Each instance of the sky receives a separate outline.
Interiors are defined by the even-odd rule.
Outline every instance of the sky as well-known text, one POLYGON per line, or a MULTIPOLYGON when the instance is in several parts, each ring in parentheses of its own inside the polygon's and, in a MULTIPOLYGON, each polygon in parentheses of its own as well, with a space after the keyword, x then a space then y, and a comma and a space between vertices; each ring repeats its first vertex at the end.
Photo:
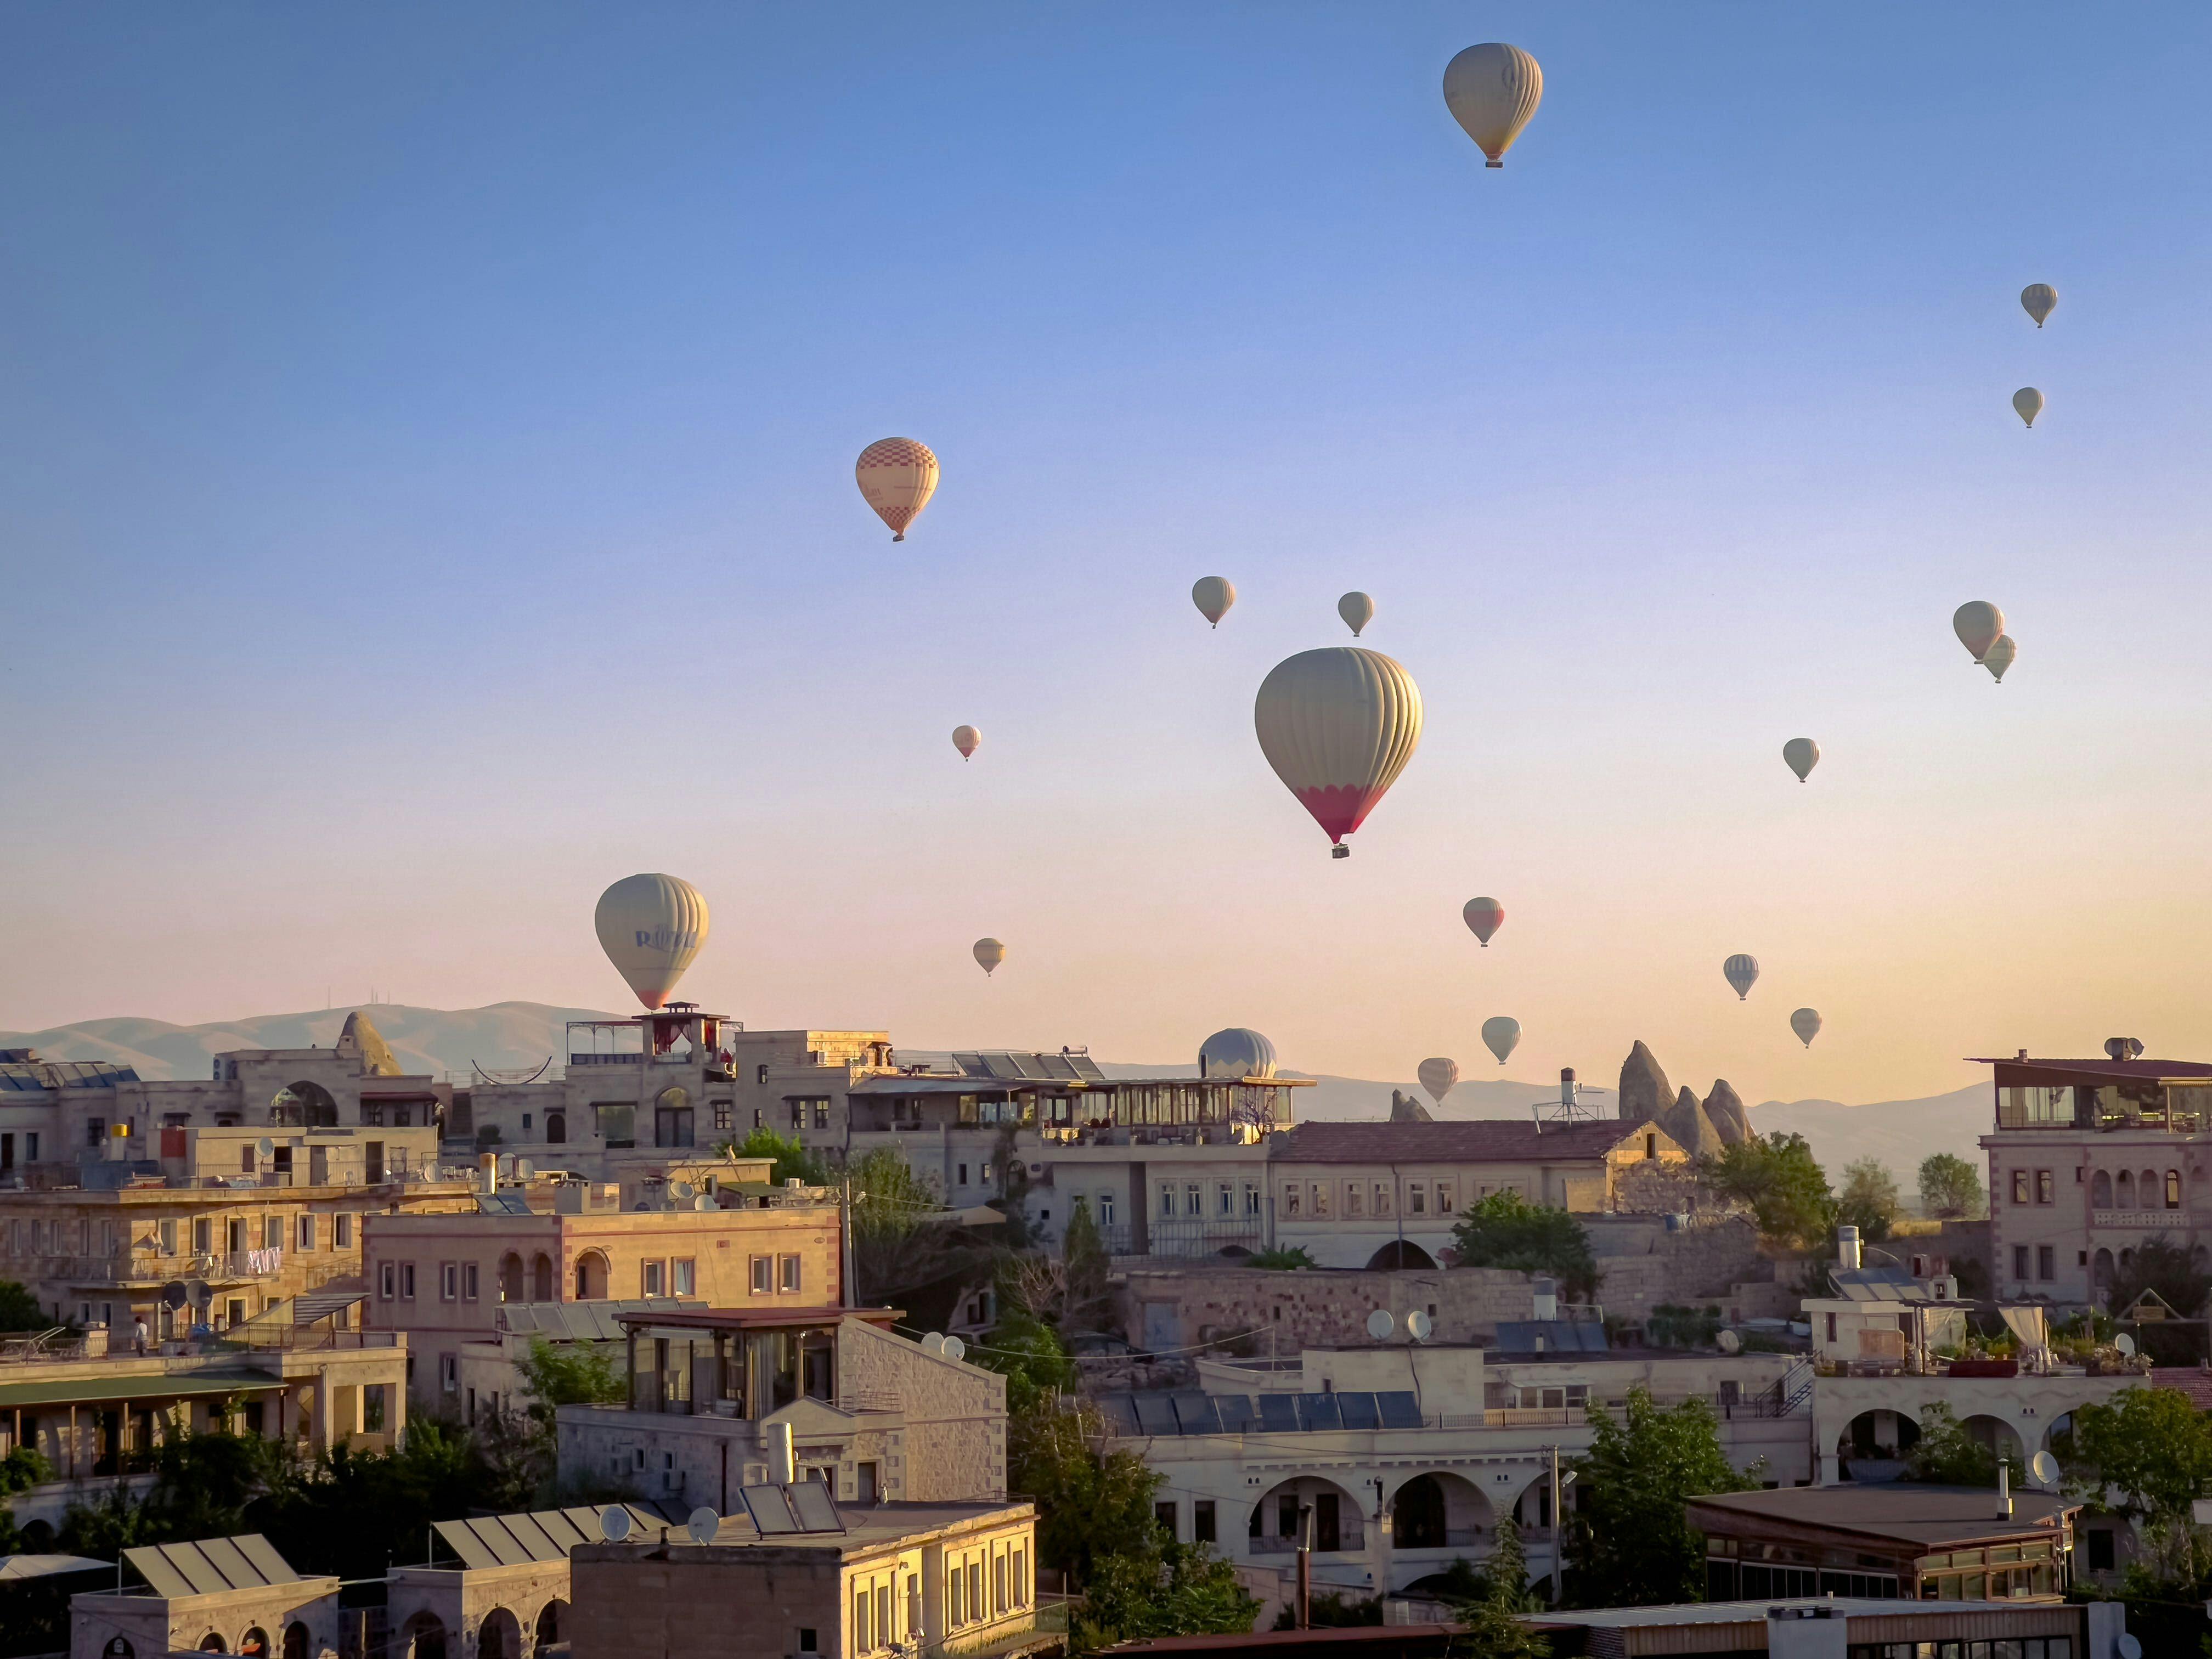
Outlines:
POLYGON ((1401 1077, 1432 1054, 1480 1074, 1485 1018, 1522 1021, 1515 1074, 1609 1076, 1641 1037, 1680 1082, 1727 1076, 1748 1099, 1911 1097, 1974 1080, 1973 1054, 2088 1053, 2122 1033, 2169 1057, 2212 1058, 2212 771, 2205 659, 2211 14, 2191 6, 2005 9, 1400 5, 9 8, 0 37, 0 1028, 130 1014, 190 1023, 383 996, 427 1006, 619 1001, 590 922, 599 891, 634 870, 681 874, 708 896, 713 931, 684 993, 757 1027, 884 1028, 915 1048, 1085 1045, 1116 1060, 1183 1060, 1218 1026, 1252 1024, 1306 1071, 1401 1077), (1257 752, 1252 695, 1274 661, 1347 639, 1334 600, 1373 594, 1366 644, 1406 664, 1427 708, 1414 761, 1339 862, 1257 752), (1481 40, 1513 41, 1542 63, 1545 100, 1503 171, 1489 171, 1442 105, 1443 64, 1481 40), (892 434, 930 443, 944 481, 908 541, 894 545, 854 487, 857 452, 892 434), (2001 687, 1953 639, 1951 611, 1971 598, 2002 606, 2021 656, 2001 687), (1187 596, 1213 573, 1240 594, 1217 632, 1187 596), (1459 920, 1477 893, 1508 912, 1487 951, 1459 920), (2015 297, 2039 280, 2062 296, 2039 333, 2015 297), (1720 975, 1733 951, 1764 964, 1747 1002, 1720 975), (1802 787, 1779 755, 1800 734, 1823 750, 1802 787), (2033 432, 2008 405, 2024 384, 2049 398, 2033 432), (988 981, 969 956, 981 934, 1009 950, 988 981), (1800 1005, 1826 1021, 1809 1050, 1788 1029, 1800 1005))

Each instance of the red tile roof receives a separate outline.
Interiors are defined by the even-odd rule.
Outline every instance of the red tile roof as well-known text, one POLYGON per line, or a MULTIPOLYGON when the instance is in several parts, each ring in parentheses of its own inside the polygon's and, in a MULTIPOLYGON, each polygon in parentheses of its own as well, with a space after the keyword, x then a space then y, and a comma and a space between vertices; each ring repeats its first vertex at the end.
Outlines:
POLYGON ((2154 1367, 2149 1374, 2152 1387, 2183 1393, 2189 1397, 2195 1407, 2201 1411, 2212 1410, 2212 1372, 2201 1366, 2194 1367, 2154 1367))
MULTIPOLYGON (((1277 1161, 1343 1164, 1601 1161, 1615 1148, 1657 1126, 1615 1119, 1572 1124, 1545 1124, 1512 1120, 1460 1120, 1427 1122, 1309 1121, 1276 1139, 1271 1157, 1277 1161)), ((1680 1150, 1662 1134, 1666 1147, 1680 1150)))

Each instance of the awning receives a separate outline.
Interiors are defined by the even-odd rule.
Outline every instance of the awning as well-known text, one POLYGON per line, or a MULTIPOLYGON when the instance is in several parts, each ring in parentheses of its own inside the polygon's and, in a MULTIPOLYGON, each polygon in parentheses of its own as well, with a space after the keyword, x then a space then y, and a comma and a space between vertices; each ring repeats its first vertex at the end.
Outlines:
POLYGON ((152 1373, 132 1376, 110 1374, 93 1378, 60 1378, 0 1385, 0 1409, 99 1401, 153 1401, 180 1398, 216 1396, 249 1389, 278 1389, 286 1386, 285 1379, 264 1371, 230 1370, 169 1374, 152 1373))

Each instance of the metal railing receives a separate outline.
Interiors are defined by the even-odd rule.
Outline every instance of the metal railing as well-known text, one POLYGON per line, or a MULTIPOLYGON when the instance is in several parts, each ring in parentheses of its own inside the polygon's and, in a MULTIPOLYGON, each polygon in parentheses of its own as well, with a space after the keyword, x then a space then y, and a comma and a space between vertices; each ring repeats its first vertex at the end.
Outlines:
MULTIPOLYGON (((1357 1524, 1340 1524, 1334 1543, 1330 1545, 1318 1534, 1314 1547, 1316 1553, 1340 1553, 1362 1551, 1366 1547, 1364 1526, 1357 1524)), ((1297 1537, 1263 1535, 1247 1539, 1248 1553, 1254 1555, 1295 1555, 1301 1544, 1297 1537)))

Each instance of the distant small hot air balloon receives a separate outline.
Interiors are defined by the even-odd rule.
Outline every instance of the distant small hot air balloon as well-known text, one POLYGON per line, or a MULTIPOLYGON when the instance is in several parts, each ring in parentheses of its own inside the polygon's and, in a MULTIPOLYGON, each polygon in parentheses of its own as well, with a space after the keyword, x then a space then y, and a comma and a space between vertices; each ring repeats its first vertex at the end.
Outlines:
POLYGON ((1225 577, 1207 576, 1200 579, 1193 586, 1192 598, 1194 604, 1209 623, 1217 628, 1219 621, 1233 605, 1237 598, 1235 587, 1225 577))
POLYGON ((1819 761, 1820 752, 1817 743, 1808 738, 1796 738, 1787 741, 1784 746, 1783 754, 1785 763, 1802 784, 1819 761))
POLYGON ((1517 1020, 1506 1016, 1495 1016, 1485 1021, 1480 1030, 1481 1039, 1503 1067, 1521 1038, 1521 1027, 1517 1020))
POLYGON ((1366 648, 1338 647, 1306 651, 1283 660, 1265 678, 1255 700, 1255 731, 1263 753, 1278 775, 1329 836, 1334 858, 1350 855, 1342 838, 1355 830, 1407 766, 1419 743, 1422 722, 1421 696, 1407 672, 1394 659, 1366 648))
POLYGON ((1205 1039, 1200 1052, 1200 1077, 1236 1079, 1274 1077, 1278 1062, 1276 1048, 1268 1038, 1250 1028, 1226 1028, 1205 1039))
POLYGON ((1437 1057, 1425 1060, 1418 1067, 1418 1077, 1424 1089, 1431 1096, 1432 1101, 1440 1105, 1459 1079, 1460 1073, 1455 1061, 1449 1058, 1437 1057))
POLYGON ((1987 668, 1996 680, 2001 683, 2006 671, 2012 665, 2017 656, 2017 644, 2008 634, 2001 635, 1992 642, 1981 659, 1983 665, 1987 668))
POLYGON ((981 739, 980 732, 971 725, 962 725, 953 730, 951 741, 964 760, 969 759, 980 746, 981 739))
POLYGON ((1492 897, 1479 896, 1468 901, 1462 912, 1464 921, 1484 948, 1502 925, 1505 914, 1500 902, 1492 897))
POLYGON ((1747 999, 1748 992, 1759 976, 1759 966, 1756 959, 1750 955, 1739 953, 1727 958, 1723 966, 1724 977, 1742 1000, 1747 999))
POLYGON ((1343 595, 1339 600, 1337 609, 1341 618, 1351 629, 1356 637, 1360 636, 1364 627, 1371 620, 1375 608, 1371 599, 1364 592, 1355 591, 1343 595))
POLYGON ((2020 388, 2013 396, 2011 404, 2028 428, 2032 428, 2035 420, 2045 407, 2045 399, 2040 391, 2032 386, 2020 388))
POLYGON ((1503 43, 1483 43, 1462 50, 1448 64, 1443 82, 1443 97, 1455 119, 1486 154, 1487 168, 1502 168, 1503 159, 1538 107, 1543 91, 1543 75, 1536 60, 1524 50, 1503 43))
POLYGON ((2047 283, 2036 283, 2026 287, 2020 295, 2021 304, 2040 330, 2049 316, 2055 309, 2058 298, 2056 289, 2047 283))
POLYGON ((1954 633, 1977 662, 1982 661, 2005 629, 2005 619, 2000 609, 1988 602, 1977 600, 1959 606, 1954 617, 1954 633))
POLYGON ((1808 1048, 1822 1027, 1821 1018, 1818 1012, 1809 1007, 1801 1007, 1791 1013, 1790 1023, 1794 1032, 1808 1048))
POLYGON ((648 1011, 662 1007, 704 943, 709 928, 708 906, 697 890, 682 879, 659 873, 641 873, 618 880, 603 893, 595 909, 595 930, 605 951, 648 1011))
POLYGON ((856 465, 856 477, 864 499, 894 532, 894 542, 903 541, 905 532, 927 505, 939 482, 939 460, 927 445, 908 438, 889 438, 870 444, 861 453, 856 465))
POLYGON ((994 974, 996 967, 1003 962, 1006 949, 1000 940, 987 937, 975 941, 972 950, 975 959, 989 977, 994 974))

